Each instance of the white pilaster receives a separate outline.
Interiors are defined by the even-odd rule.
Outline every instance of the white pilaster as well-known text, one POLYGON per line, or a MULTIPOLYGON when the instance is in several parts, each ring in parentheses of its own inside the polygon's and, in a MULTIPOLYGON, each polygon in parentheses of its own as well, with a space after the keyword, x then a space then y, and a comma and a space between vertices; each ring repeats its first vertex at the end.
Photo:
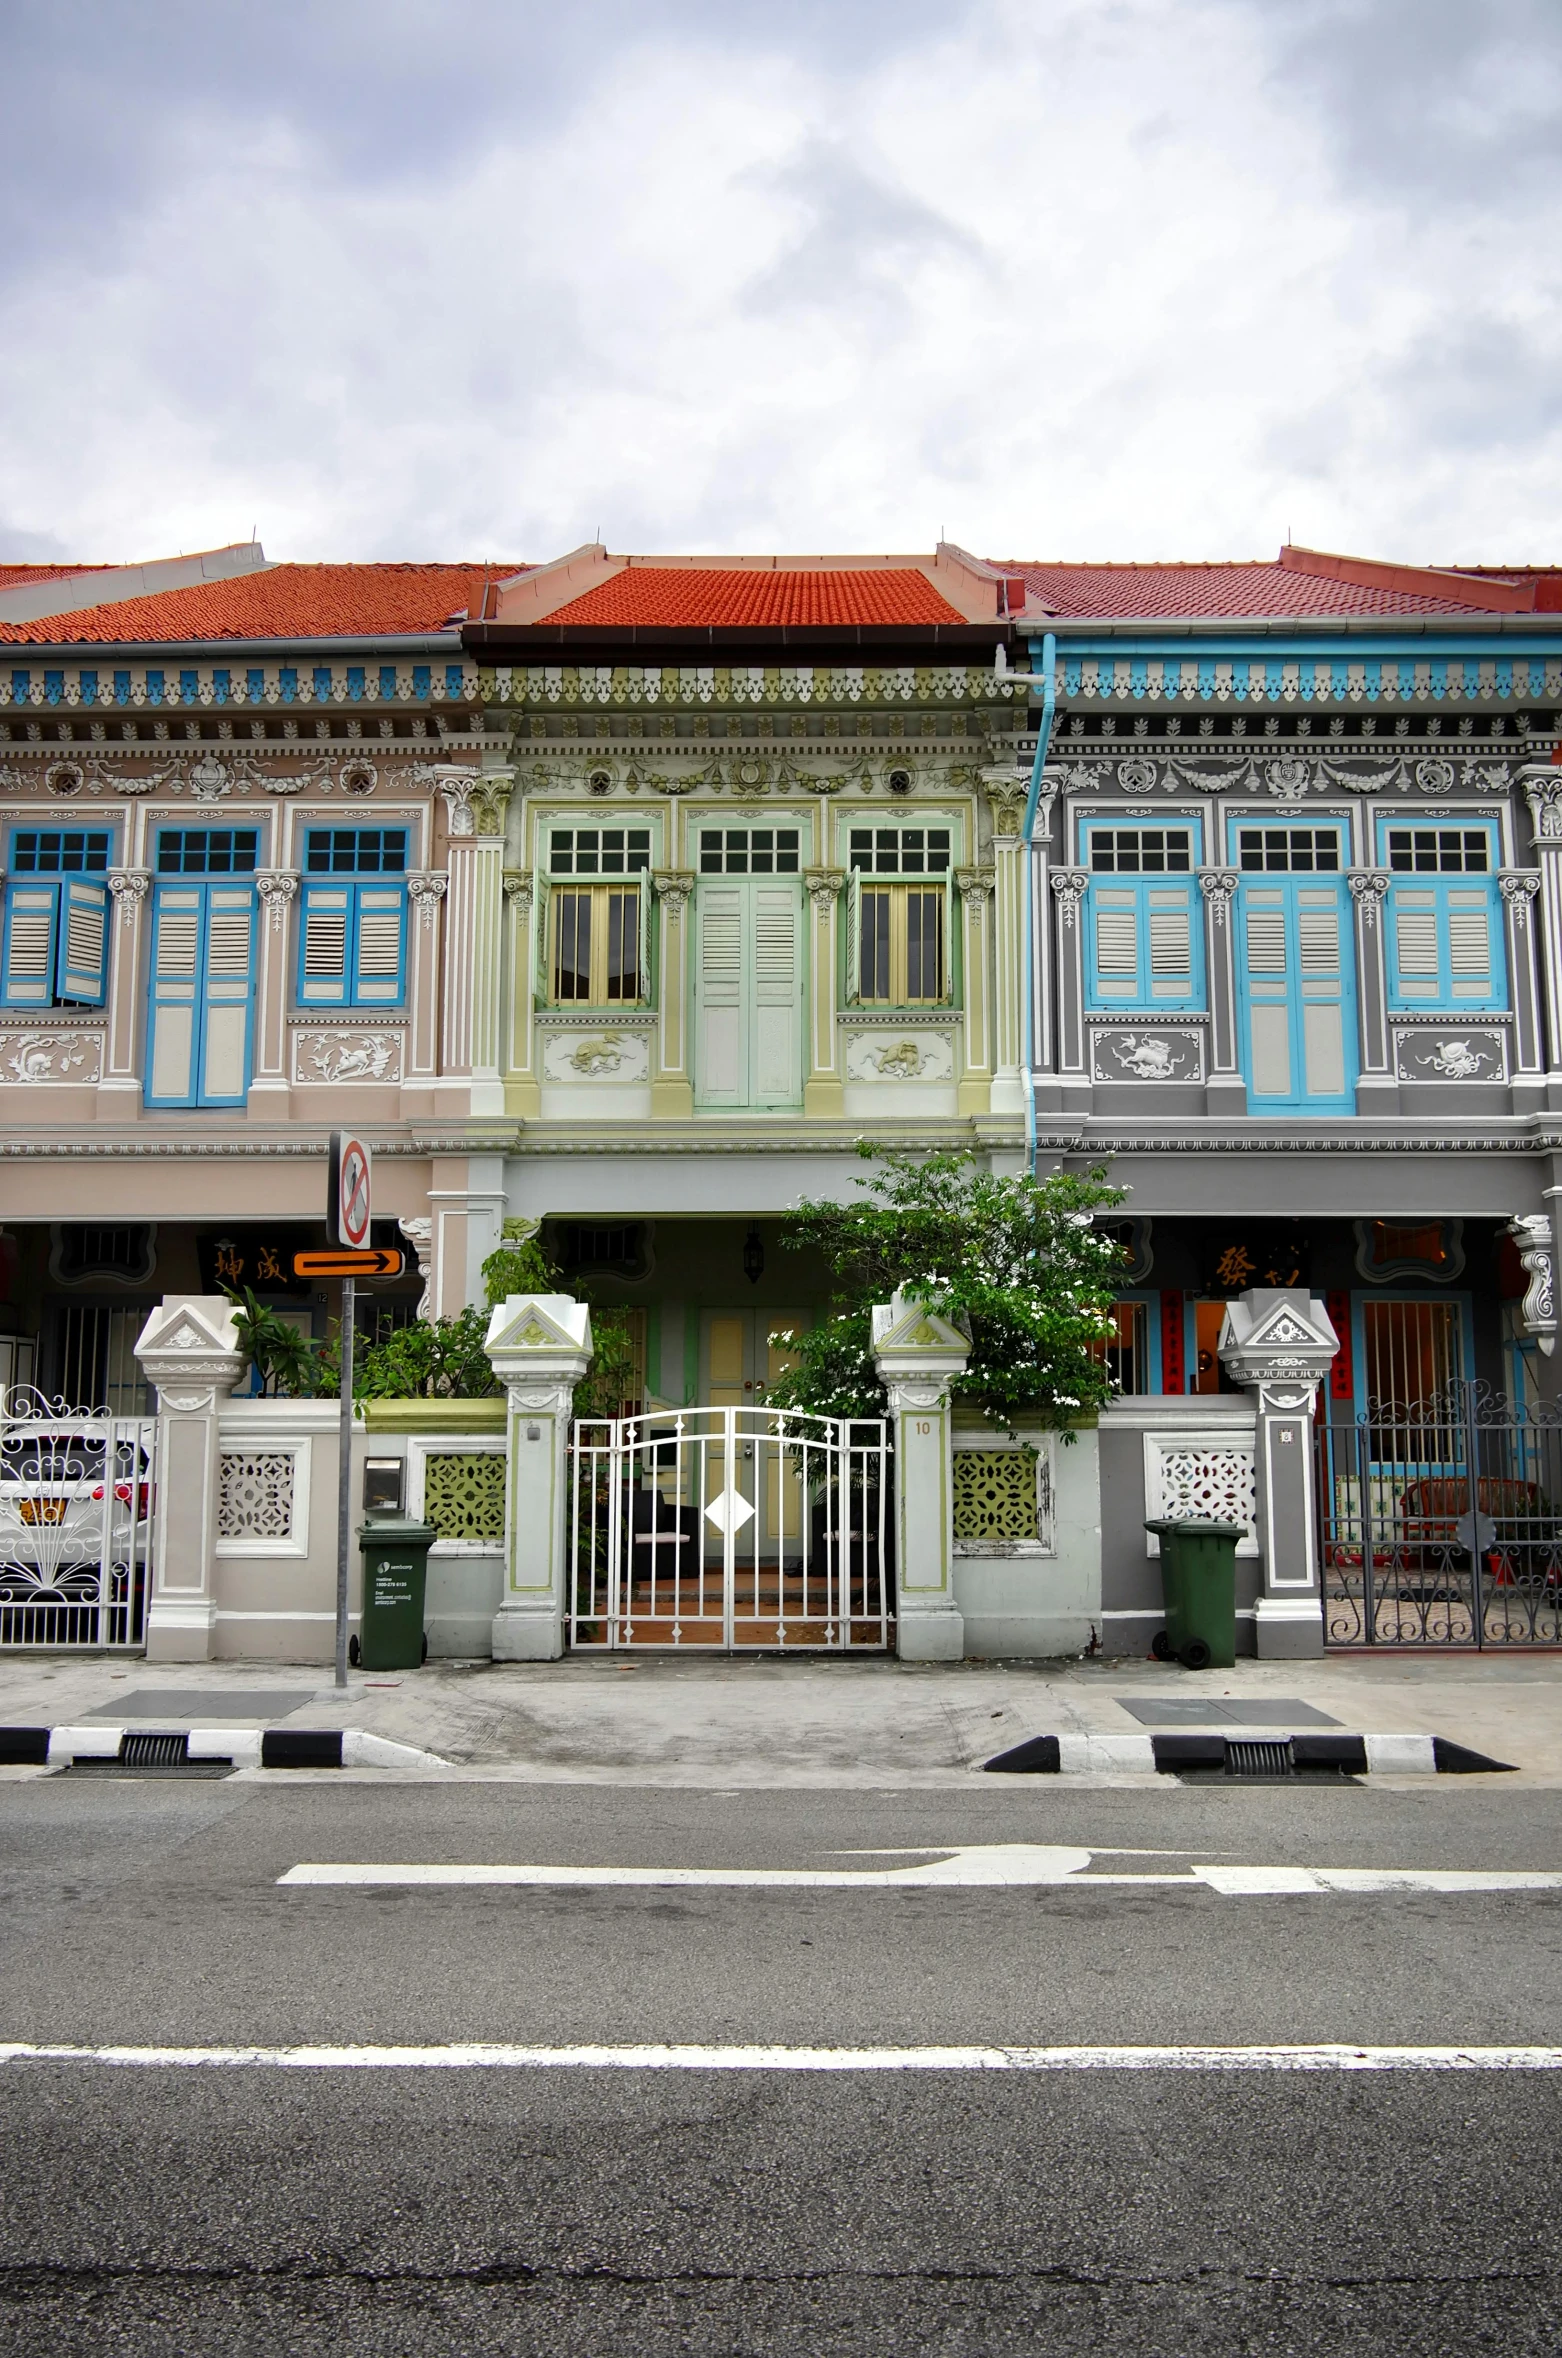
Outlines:
POLYGON ((567 1527, 568 1445, 575 1388, 590 1363, 592 1344, 588 1307, 565 1295, 511 1296, 493 1311, 484 1347, 508 1398, 505 1584, 492 1632, 493 1657, 499 1661, 552 1660, 563 1654, 568 1590, 567 1527))
POLYGON ((953 1586, 953 1533, 951 1384, 969 1359, 970 1339, 903 1289, 872 1311, 872 1334, 875 1362, 896 1428, 896 1516, 897 1652, 907 1660, 956 1660, 964 1655, 964 1625, 953 1586))
POLYGON ((219 1412, 247 1367, 247 1356, 240 1348, 233 1308, 225 1297, 169 1296, 151 1313, 134 1349, 145 1376, 157 1388, 158 1411, 152 1591, 148 1606, 146 1654, 149 1662, 203 1661, 212 1657, 216 1623, 213 1575, 219 1499, 219 1412))

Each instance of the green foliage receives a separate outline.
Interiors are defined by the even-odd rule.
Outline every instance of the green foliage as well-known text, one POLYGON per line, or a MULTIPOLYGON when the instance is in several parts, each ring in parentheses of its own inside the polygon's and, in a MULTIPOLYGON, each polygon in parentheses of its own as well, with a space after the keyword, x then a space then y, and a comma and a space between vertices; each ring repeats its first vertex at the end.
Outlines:
POLYGON ((330 1397, 339 1389, 340 1375, 336 1339, 315 1341, 271 1307, 261 1304, 251 1288, 224 1289, 234 1306, 239 1344, 259 1369, 264 1395, 297 1398, 330 1397))
POLYGON ((456 1317, 414 1321, 354 1354, 354 1392, 356 1398, 480 1398, 494 1396, 500 1389, 483 1348, 489 1321, 487 1309, 471 1304, 456 1317))
POLYGON ((1092 1214, 1124 1200, 1099 1169, 1083 1176, 996 1177, 968 1153, 874 1157, 866 1146, 859 1151, 884 1167, 858 1184, 866 1199, 848 1204, 806 1198, 798 1207, 782 1243, 819 1250, 839 1281, 834 1314, 798 1341, 799 1365, 769 1388, 769 1405, 836 1414, 884 1414, 884 1394, 873 1367, 869 1329, 871 1309, 903 1285, 971 1335, 971 1358, 951 1388, 999 1424, 1034 1423, 1063 1430, 1114 1396, 1103 1347, 1110 1334, 1122 1249, 1092 1226, 1092 1214))
POLYGON ((486 1306, 491 1310, 513 1295, 544 1294, 559 1290, 557 1276, 540 1243, 535 1222, 517 1220, 504 1221, 501 1246, 482 1263, 486 1306))
POLYGON ((573 1413, 576 1419, 616 1418, 624 1413, 624 1404, 635 1389, 636 1370, 635 1355, 627 1320, 622 1311, 592 1308, 591 1315, 593 1354, 585 1376, 576 1387, 573 1413))

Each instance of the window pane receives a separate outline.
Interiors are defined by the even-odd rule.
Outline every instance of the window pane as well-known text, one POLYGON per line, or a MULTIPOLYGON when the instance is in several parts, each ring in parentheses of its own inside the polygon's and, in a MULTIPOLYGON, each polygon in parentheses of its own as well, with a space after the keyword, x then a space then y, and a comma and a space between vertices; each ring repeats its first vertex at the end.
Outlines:
POLYGON ((160 874, 207 875, 253 873, 257 863, 258 833, 253 829, 216 829, 162 830, 159 836, 157 868, 160 874))
POLYGON ((608 968, 606 982, 606 996, 609 1001, 632 1001, 638 997, 638 894, 616 892, 607 895, 608 945, 608 968))
POLYGON ((913 892, 906 896, 907 928, 907 997, 909 1002, 934 1002, 942 996, 943 951, 943 897, 941 893, 913 892))
POLYGON ((351 828, 347 829, 310 829, 306 835, 305 870, 309 873, 359 874, 402 873, 406 864, 406 829, 351 828))
POLYGON ((886 891, 864 891, 861 902, 860 979, 861 996, 865 1000, 887 1000, 891 995, 890 959, 890 917, 891 895, 886 891))
POLYGON ((12 837, 12 871, 23 874, 101 873, 107 870, 110 840, 108 831, 62 830, 19 830, 12 837))
POLYGON ((566 892, 556 895, 556 943, 554 995, 561 1002, 586 1001, 590 995, 591 896, 587 893, 566 892))

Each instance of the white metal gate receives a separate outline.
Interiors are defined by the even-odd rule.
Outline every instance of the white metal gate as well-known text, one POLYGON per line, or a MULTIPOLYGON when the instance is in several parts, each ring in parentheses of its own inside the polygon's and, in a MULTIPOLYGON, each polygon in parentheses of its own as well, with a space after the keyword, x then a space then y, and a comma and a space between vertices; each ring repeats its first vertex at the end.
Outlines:
POLYGON ((155 1507, 155 1417, 115 1416, 102 1409, 79 1410, 20 1386, 0 1395, 0 1647, 135 1647, 143 1643, 155 1507))
POLYGON ((894 1631, 892 1454, 885 1420, 845 1420, 748 1407, 701 1407, 622 1420, 577 1422, 571 1450, 569 1632, 578 1647, 886 1648, 894 1631))

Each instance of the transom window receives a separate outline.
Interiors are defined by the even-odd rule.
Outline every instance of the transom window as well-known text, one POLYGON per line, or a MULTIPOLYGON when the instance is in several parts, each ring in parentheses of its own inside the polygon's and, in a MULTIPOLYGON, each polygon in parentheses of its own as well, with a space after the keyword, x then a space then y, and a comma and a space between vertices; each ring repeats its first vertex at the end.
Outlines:
POLYGON ((1092 829, 1089 840, 1090 868, 1097 873, 1187 873, 1192 870, 1192 830, 1185 828, 1092 829))
POLYGON ((649 871, 651 835, 649 828, 592 828, 554 829, 550 839, 550 873, 559 876, 583 876, 636 874, 649 871))
POLYGON ((1280 873, 1337 873, 1341 867, 1339 830, 1332 828, 1279 827, 1243 828, 1238 830, 1238 865, 1245 872, 1280 873))
POLYGON ((200 829, 163 829, 159 835, 157 869, 163 875, 221 875, 253 873, 257 865, 258 831, 251 829, 200 829))
POLYGON ((1490 841, 1486 830, 1451 827, 1389 828, 1386 834, 1388 867, 1393 871, 1422 874, 1487 873, 1490 866, 1490 841))
POLYGON ((405 871, 407 832, 404 828, 311 829, 306 833, 305 870, 311 874, 400 874, 405 871))
POLYGON ((11 864, 14 874, 104 873, 108 868, 111 837, 108 830, 19 830, 13 834, 11 864))
POLYGON ((700 872, 704 874, 799 874, 800 831, 795 828, 731 828, 703 827, 700 833, 700 872))
POLYGON ((852 828, 849 832, 849 868, 855 871, 883 875, 945 874, 950 867, 951 836, 949 828, 891 828, 852 828))

